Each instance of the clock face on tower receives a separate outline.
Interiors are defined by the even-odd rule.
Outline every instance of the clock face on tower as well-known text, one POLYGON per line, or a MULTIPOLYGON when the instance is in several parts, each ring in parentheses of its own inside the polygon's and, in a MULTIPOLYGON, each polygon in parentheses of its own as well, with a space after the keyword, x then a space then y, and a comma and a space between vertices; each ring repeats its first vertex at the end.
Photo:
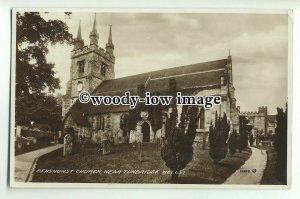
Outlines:
POLYGON ((81 92, 83 89, 83 83, 82 82, 78 82, 77 89, 78 92, 81 92))

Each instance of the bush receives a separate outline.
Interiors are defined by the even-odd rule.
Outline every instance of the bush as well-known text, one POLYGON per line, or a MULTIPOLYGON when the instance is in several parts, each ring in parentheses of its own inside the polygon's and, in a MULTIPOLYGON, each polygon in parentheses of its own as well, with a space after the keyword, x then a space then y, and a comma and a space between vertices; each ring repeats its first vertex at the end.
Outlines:
POLYGON ((252 133, 249 135, 249 140, 250 146, 252 146, 254 142, 254 137, 252 133))
POLYGON ((193 144, 196 133, 197 122, 198 114, 198 108, 195 106, 189 107, 183 106, 180 123, 177 127, 177 122, 178 112, 176 107, 173 107, 172 111, 170 115, 170 118, 167 123, 166 141, 161 151, 161 157, 165 162, 167 167, 172 171, 171 182, 176 183, 178 179, 179 173, 181 170, 185 168, 188 163, 192 160, 193 156, 193 144), (187 130, 182 127, 187 126, 187 130), (189 119, 182 119, 187 118, 189 119), (185 122, 185 124, 182 123, 185 122))
POLYGON ((215 126, 211 123, 209 131, 209 140, 210 148, 209 153, 214 162, 214 163, 218 163, 218 162, 226 157, 228 149, 227 141, 229 134, 230 128, 230 124, 227 120, 227 116, 224 112, 223 117, 218 117, 217 111, 215 117, 215 122, 214 124, 215 126))
POLYGON ((235 131, 234 129, 232 133, 230 133, 228 140, 229 149, 230 155, 234 155, 234 152, 235 154, 237 147, 238 149, 238 137, 236 129, 235 131))
POLYGON ((287 184, 287 106, 285 111, 281 108, 277 108, 277 114, 276 118, 277 122, 277 126, 275 130, 275 134, 274 147, 277 153, 276 165, 276 169, 277 179, 281 181, 282 183, 287 184))
POLYGON ((247 148, 248 144, 248 136, 250 131, 251 133, 252 126, 248 125, 249 121, 245 116, 240 116, 239 119, 239 141, 238 139, 239 145, 238 143, 240 152, 246 148, 247 148))

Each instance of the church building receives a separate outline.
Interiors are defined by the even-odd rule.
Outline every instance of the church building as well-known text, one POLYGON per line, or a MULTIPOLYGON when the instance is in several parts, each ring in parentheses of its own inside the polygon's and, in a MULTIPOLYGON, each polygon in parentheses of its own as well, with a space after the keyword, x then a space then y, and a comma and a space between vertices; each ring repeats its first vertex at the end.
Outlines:
MULTIPOLYGON (((70 78, 67 84, 67 90, 63 100, 63 105, 62 109, 64 129, 70 128, 74 130, 75 135, 84 137, 88 139, 92 142, 96 142, 97 135, 108 131, 113 137, 115 143, 121 143, 127 141, 130 133, 126 125, 130 108, 124 105, 101 105, 95 106, 91 103, 83 104, 77 100, 78 96, 81 91, 87 91, 93 95, 110 96, 123 96, 126 91, 130 91, 131 95, 137 94, 139 85, 143 85, 146 92, 161 94, 168 92, 170 80, 176 80, 177 89, 184 95, 209 96, 221 96, 222 103, 210 109, 205 109, 199 105, 200 117, 197 131, 199 134, 208 132, 211 121, 214 121, 215 113, 221 114, 226 113, 227 117, 231 121, 232 127, 238 130, 238 112, 236 106, 235 89, 233 84, 232 67, 232 59, 231 55, 224 59, 170 68, 119 78, 115 78, 115 65, 114 46, 112 38, 112 29, 110 25, 108 39, 105 49, 98 45, 99 35, 97 31, 96 18, 95 16, 92 29, 89 35, 90 43, 86 46, 81 35, 81 26, 79 25, 77 36, 74 43, 74 48, 71 53, 71 57, 70 78)), ((153 142, 163 134, 165 130, 164 125, 158 130, 153 129, 151 121, 148 120, 148 112, 143 112, 135 130, 143 133, 143 142, 153 142)), ((179 112, 183 108, 178 106, 179 112)))

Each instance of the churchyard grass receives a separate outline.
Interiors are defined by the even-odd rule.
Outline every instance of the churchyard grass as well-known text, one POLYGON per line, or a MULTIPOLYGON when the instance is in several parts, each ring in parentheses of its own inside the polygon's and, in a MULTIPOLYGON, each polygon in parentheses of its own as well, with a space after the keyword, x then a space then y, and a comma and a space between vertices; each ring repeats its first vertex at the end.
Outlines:
MULTIPOLYGON (((39 169, 68 169, 79 170, 84 169, 111 170, 159 170, 159 174, 75 174, 77 173, 61 174, 39 173, 35 172, 33 179, 34 182, 68 182, 73 183, 77 182, 102 183, 169 183, 170 175, 166 174, 162 175, 162 171, 169 171, 160 156, 160 146, 153 144, 147 143, 143 145, 143 157, 141 162, 139 159, 137 149, 130 144, 125 144, 115 145, 113 154, 104 155, 97 153, 98 148, 82 149, 79 153, 64 157, 62 157, 62 149, 41 157, 37 162, 36 171, 39 169)), ((237 152, 232 156, 229 155, 215 166, 210 158, 208 149, 202 150, 202 146, 194 146, 194 158, 183 171, 183 173, 179 175, 179 183, 198 184, 203 184, 222 183, 250 157, 251 153, 251 149, 246 149, 241 153, 237 152)))
POLYGON ((261 184, 268 185, 281 185, 282 183, 278 180, 276 178, 276 158, 277 154, 273 146, 258 146, 260 147, 256 147, 260 149, 266 150, 268 156, 267 160, 267 164, 265 170, 265 171, 262 178, 261 184))

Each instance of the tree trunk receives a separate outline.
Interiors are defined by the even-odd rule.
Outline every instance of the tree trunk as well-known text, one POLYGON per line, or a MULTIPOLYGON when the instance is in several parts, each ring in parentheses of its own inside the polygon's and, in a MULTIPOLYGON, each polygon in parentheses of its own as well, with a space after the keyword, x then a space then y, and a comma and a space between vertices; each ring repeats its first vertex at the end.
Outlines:
POLYGON ((171 179, 171 183, 173 184, 177 184, 178 182, 179 172, 175 171, 172 171, 171 179))

